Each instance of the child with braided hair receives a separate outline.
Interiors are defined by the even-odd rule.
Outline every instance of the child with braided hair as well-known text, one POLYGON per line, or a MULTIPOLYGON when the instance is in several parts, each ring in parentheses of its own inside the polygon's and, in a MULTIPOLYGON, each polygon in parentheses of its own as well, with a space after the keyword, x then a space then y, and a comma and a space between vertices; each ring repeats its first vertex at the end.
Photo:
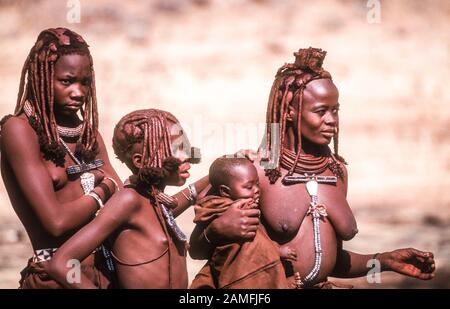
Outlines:
MULTIPOLYGON (((87 44, 81 36, 71 30, 63 28, 50 28, 40 33, 23 66, 15 114, 4 117, 1 122, 1 173, 13 207, 24 225, 35 253, 23 271, 20 283, 20 288, 57 288, 61 286, 49 277, 45 270, 45 266, 59 246, 82 226, 91 220, 101 203, 106 201, 122 185, 116 173, 109 162, 104 142, 98 131, 98 118, 93 61, 87 44)), ((85 276, 94 280, 97 287, 105 288, 110 286, 110 277, 104 269, 104 260, 100 254, 91 252, 81 263, 81 268, 85 276)))
POLYGON ((48 273, 67 288, 92 288, 96 286, 87 278, 82 276, 80 282, 70 283, 66 280, 67 269, 66 262, 72 259, 81 260, 108 238, 115 263, 119 286, 123 288, 187 288, 188 282, 186 263, 186 237, 176 224, 171 209, 170 200, 163 192, 166 186, 182 186, 189 176, 190 162, 197 161, 194 157, 177 119, 170 113, 155 109, 148 109, 133 112, 123 117, 115 127, 113 141, 113 148, 118 158, 128 166, 132 173, 124 189, 113 195, 95 219, 70 238, 55 254, 49 265, 48 273))

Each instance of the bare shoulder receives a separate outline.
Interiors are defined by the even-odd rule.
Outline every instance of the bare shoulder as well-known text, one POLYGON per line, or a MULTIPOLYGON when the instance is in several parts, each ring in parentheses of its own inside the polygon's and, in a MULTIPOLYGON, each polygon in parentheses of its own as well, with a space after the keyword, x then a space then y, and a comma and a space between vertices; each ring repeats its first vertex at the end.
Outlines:
POLYGON ((348 181, 348 171, 346 166, 347 165, 343 163, 342 162, 341 167, 343 174, 344 179, 344 183, 347 183, 348 181))
POLYGON ((1 145, 2 151, 6 151, 25 147, 27 151, 28 150, 32 150, 39 149, 38 144, 38 138, 34 130, 28 122, 29 121, 25 118, 13 116, 6 121, 2 126, 1 131, 1 145))
POLYGON ((116 204, 128 212, 132 212, 136 211, 141 208, 142 205, 144 201, 145 201, 143 197, 133 189, 131 188, 124 188, 118 192, 113 195, 110 199, 107 204, 116 204))
POLYGON ((97 132, 96 138, 97 142, 101 143, 99 144, 104 144, 104 141, 102 136, 100 132, 98 130, 97 132))
MULTIPOLYGON (((10 135, 15 135, 17 134, 29 136, 32 135, 36 135, 35 132, 28 122, 29 121, 25 118, 14 116, 12 116, 2 125, 1 132, 2 137, 6 137, 10 135)), ((18 137, 20 136, 16 136, 14 137, 18 137)))
POLYGON ((97 132, 96 139, 98 147, 100 157, 105 157, 106 155, 106 146, 102 137, 101 133, 98 130, 97 132))
POLYGON ((106 146, 102 137, 102 136, 98 130, 97 132, 96 139, 98 147, 98 152, 99 150, 98 157, 102 159, 103 159, 106 165, 110 165, 110 162, 108 157, 107 152, 106 146))
POLYGON ((344 193, 345 196, 347 196, 348 186, 348 172, 345 164, 343 163, 341 163, 340 166, 342 170, 343 174, 342 185, 343 183, 342 189, 344 193))

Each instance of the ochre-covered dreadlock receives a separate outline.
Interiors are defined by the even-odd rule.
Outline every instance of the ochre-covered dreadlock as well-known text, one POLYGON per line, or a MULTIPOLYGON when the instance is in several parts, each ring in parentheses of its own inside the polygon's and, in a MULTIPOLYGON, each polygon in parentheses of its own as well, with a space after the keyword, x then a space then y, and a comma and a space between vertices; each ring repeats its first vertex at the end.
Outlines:
POLYGON ((81 36, 67 28, 53 28, 41 31, 24 64, 22 71, 15 115, 23 114, 26 103, 32 106, 32 115, 28 116, 30 124, 37 133, 41 150, 47 160, 51 160, 60 166, 64 165, 65 150, 60 143, 54 111, 54 85, 55 63, 62 55, 73 54, 85 55, 89 57, 92 77, 89 86, 90 90, 86 98, 85 104, 82 110, 83 122, 82 132, 77 142, 76 153, 86 162, 93 160, 98 152, 96 138, 98 126, 98 119, 93 62, 87 44, 81 36))
POLYGON ((170 125, 169 121, 176 124, 178 121, 173 115, 168 112, 156 109, 146 109, 132 112, 123 117, 116 126, 114 130, 113 143, 113 148, 116 155, 121 161, 125 163, 132 169, 131 154, 131 150, 134 144, 142 143, 142 164, 137 173, 130 177, 130 182, 139 185, 144 185, 148 190, 152 186, 157 186, 162 180, 179 167, 181 161, 173 156, 169 129, 170 125))
MULTIPOLYGON (((287 63, 278 69, 276 76, 271 89, 266 116, 266 137, 265 146, 262 147, 263 152, 263 161, 271 161, 276 160, 275 164, 275 168, 266 169, 266 173, 271 183, 275 183, 277 179, 281 176, 279 158, 284 153, 286 132, 286 122, 289 111, 289 106, 298 102, 297 110, 299 114, 297 118, 297 126, 298 142, 294 167, 301 157, 301 110, 304 90, 307 84, 313 80, 320 79, 331 79, 331 75, 321 67, 327 51, 311 47, 307 49, 299 49, 299 51, 294 53, 296 59, 294 63, 287 63), (272 140, 271 124, 278 124, 278 134, 280 141, 273 145, 272 140)), ((344 159, 338 155, 338 133, 336 133, 333 139, 334 145, 334 158, 345 163, 344 159)))

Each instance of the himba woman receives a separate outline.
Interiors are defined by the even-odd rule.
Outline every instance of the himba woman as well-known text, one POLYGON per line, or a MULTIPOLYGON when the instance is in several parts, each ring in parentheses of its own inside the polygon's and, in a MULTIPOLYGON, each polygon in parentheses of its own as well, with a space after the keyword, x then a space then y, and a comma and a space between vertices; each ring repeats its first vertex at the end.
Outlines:
MULTIPOLYGON (((50 275, 68 288, 96 288, 91 279, 84 276, 77 282, 70 282, 66 280, 68 273, 67 262, 74 259, 81 261, 108 238, 111 243, 111 254, 116 263, 118 280, 120 288, 187 288, 188 282, 186 263, 186 237, 178 227, 172 214, 171 204, 163 192, 166 186, 182 186, 189 176, 190 162, 198 162, 198 158, 193 157, 187 140, 176 118, 171 114, 162 110, 148 109, 133 112, 123 117, 116 126, 113 139, 113 148, 118 158, 128 166, 132 173, 124 189, 113 195, 95 219, 70 238, 55 254, 50 263, 48 270, 50 275)), ((181 213, 178 209, 177 214, 181 213)))
MULTIPOLYGON (((14 115, 3 118, 1 125, 1 166, 2 176, 12 204, 15 211, 25 227, 35 253, 23 271, 20 283, 21 288, 56 288, 60 285, 49 278, 45 271, 45 265, 59 246, 72 234, 91 219, 98 208, 97 198, 104 203, 121 185, 120 180, 110 164, 102 137, 98 132, 98 117, 93 63, 87 44, 82 37, 72 31, 62 28, 44 30, 40 33, 25 62, 22 72, 17 103, 14 115)), ((87 257, 81 264, 82 271, 93 280, 98 287, 107 288, 110 284, 110 277, 104 269, 104 261, 101 249, 87 257)))
MULTIPOLYGON (((31 241, 34 252, 22 274, 20 288, 57 288, 62 286, 49 278, 45 268, 56 250, 73 234, 92 219, 101 204, 105 203, 112 194, 118 191, 122 184, 109 161, 103 140, 98 130, 98 117, 93 62, 87 44, 81 36, 71 30, 63 28, 46 29, 40 33, 23 66, 15 114, 4 117, 1 122, 1 170, 3 179, 13 207, 24 226, 31 241)), ((102 246, 81 262, 81 270, 99 288, 111 287, 112 273, 114 266, 106 248, 102 246)), ((185 189, 173 197, 181 210, 193 204, 193 198, 186 194, 190 190, 185 189)), ((194 186, 199 192, 205 186, 200 179, 194 186)))
MULTIPOLYGON (((326 53, 320 49, 309 48, 300 50, 294 54, 296 58, 295 62, 283 65, 277 72, 270 94, 267 111, 267 122, 266 136, 255 160, 260 180, 260 198, 261 220, 272 240, 295 249, 297 256, 297 260, 284 262, 286 275, 292 288, 329 287, 333 286, 326 278, 330 276, 346 278, 364 276, 371 269, 367 267, 369 260, 374 261, 373 266, 378 261, 382 271, 393 271, 421 279, 432 279, 435 268, 433 254, 410 248, 381 253, 361 255, 343 249, 342 242, 353 238, 357 232, 356 222, 346 199, 348 178, 344 160, 338 153, 339 121, 338 122, 339 95, 329 73, 321 67, 326 53), (328 146, 333 139, 334 153, 328 146)), ((196 228, 191 237, 191 255, 197 258, 204 258, 213 244, 222 242, 225 235, 216 228, 208 227, 202 231, 196 228)), ((204 267, 196 277, 202 277, 207 288, 210 275, 204 267)))

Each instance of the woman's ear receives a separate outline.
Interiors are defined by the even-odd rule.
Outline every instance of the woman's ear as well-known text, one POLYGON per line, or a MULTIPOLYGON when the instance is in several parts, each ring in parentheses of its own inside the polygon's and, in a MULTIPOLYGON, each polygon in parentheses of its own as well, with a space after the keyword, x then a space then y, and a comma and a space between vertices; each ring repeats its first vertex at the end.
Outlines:
POLYGON ((225 197, 230 197, 230 191, 231 191, 229 187, 225 185, 220 185, 219 188, 219 192, 220 196, 225 197))
POLYGON ((296 118, 297 111, 295 107, 294 106, 295 102, 293 103, 291 102, 288 106, 287 115, 286 120, 293 123, 296 118))
POLYGON ((134 167, 138 169, 140 169, 141 168, 143 163, 142 160, 142 154, 138 153, 134 153, 131 159, 134 167))
POLYGON ((293 120, 295 116, 295 110, 292 109, 294 108, 289 108, 289 109, 286 119, 289 122, 293 122, 293 120))

